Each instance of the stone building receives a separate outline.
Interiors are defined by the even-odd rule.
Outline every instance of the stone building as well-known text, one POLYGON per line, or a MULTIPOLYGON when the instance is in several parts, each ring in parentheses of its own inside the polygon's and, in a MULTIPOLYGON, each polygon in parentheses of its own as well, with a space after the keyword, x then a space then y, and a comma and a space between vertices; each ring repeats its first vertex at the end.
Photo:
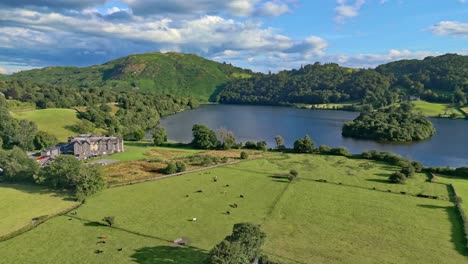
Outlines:
POLYGON ((105 155, 111 154, 124 151, 124 147, 123 140, 117 137, 111 137, 91 135, 79 135, 76 137, 70 137, 67 143, 58 145, 54 147, 46 149, 42 152, 42 156, 47 156, 53 158, 62 154, 67 155, 73 155, 79 159, 85 159, 105 155))

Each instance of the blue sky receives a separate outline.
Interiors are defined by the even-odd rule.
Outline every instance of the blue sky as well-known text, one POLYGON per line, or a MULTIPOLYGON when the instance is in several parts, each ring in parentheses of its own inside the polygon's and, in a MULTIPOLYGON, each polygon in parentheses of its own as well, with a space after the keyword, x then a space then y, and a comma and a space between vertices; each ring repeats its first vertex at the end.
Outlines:
POLYGON ((299 67, 303 64, 318 62, 335 62, 348 67, 374 67, 385 62, 403 59, 421 58, 448 53, 468 54, 468 0, 257 0, 232 0, 228 1, 212 0, 68 0, 1 0, 0 5, 0 72, 9 73, 32 68, 63 65, 84 66, 103 63, 109 60, 136 53, 173 51, 191 53, 222 62, 228 62, 258 71, 275 71, 299 67))

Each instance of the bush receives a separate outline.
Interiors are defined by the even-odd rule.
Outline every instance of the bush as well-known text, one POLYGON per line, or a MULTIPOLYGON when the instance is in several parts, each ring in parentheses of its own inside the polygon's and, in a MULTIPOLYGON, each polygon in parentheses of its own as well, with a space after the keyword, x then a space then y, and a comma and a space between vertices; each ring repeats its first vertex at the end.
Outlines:
POLYGON ((164 173, 167 174, 173 174, 178 172, 178 168, 176 164, 173 162, 169 162, 165 169, 164 168, 164 173))
POLYGON ((113 216, 109 216, 105 217, 101 220, 104 221, 107 226, 112 227, 115 223, 115 217, 113 216))
POLYGON ((392 174, 389 178, 389 179, 392 183, 396 183, 403 184, 406 180, 406 176, 400 172, 396 172, 392 174))
POLYGON ((299 176, 298 175, 298 171, 294 169, 291 169, 289 173, 289 174, 294 176, 295 177, 299 176))
POLYGON ((267 143, 264 141, 259 141, 258 143, 257 141, 256 148, 257 150, 266 151, 267 149, 267 143))
POLYGON ((255 142, 251 141, 247 141, 244 146, 245 149, 255 149, 257 148, 257 144, 255 142))
POLYGON ((319 153, 324 154, 328 154, 330 152, 331 148, 329 146, 325 145, 320 145, 318 151, 319 149, 319 153))
POLYGON ((415 168, 411 165, 409 165, 404 167, 399 171, 407 177, 410 177, 414 175, 415 173, 415 168))
POLYGON ((344 147, 339 147, 341 148, 334 148, 330 149, 329 154, 333 155, 342 156, 349 156, 351 155, 348 149, 344 147))
POLYGON ((294 152, 299 153, 312 153, 314 150, 314 143, 308 135, 307 135, 303 138, 297 139, 294 143, 294 149, 293 147, 294 152))
POLYGON ((243 151, 242 153, 241 151, 240 158, 241 159, 243 159, 244 160, 249 158, 249 154, 247 152, 243 151))
POLYGON ((175 165, 176 167, 176 171, 180 173, 180 172, 184 172, 186 169, 186 164, 180 161, 177 161, 175 165))
POLYGON ((228 157, 222 157, 220 161, 222 162, 220 163, 227 163, 228 161, 228 157))

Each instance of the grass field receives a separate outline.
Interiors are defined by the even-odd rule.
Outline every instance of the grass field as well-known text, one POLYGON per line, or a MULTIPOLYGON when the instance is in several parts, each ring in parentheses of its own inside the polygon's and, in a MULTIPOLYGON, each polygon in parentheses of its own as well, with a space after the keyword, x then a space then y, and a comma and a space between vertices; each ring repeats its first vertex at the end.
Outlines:
POLYGON ((420 112, 425 115, 431 117, 448 117, 453 113, 454 113, 459 117, 463 117, 463 113, 449 105, 450 104, 437 103, 433 103, 422 101, 413 101, 414 107, 414 111, 420 112))
POLYGON ((412 193, 423 193, 448 197, 445 185, 425 182, 424 175, 418 175, 405 185, 395 185, 387 183, 387 176, 397 168, 379 163, 363 160, 351 160, 341 157, 306 155, 278 155, 157 181, 109 189, 89 199, 76 212, 77 220, 73 215, 56 218, 23 235, 2 243, 0 254, 4 263, 74 263, 78 261, 84 263, 200 263, 206 256, 208 250, 230 233, 234 223, 247 222, 259 223, 267 234, 267 241, 264 249, 273 258, 286 263, 467 263, 461 224, 451 203, 443 199, 438 200, 418 198, 396 192, 402 190, 412 193), (286 173, 292 168, 299 170, 299 179, 291 184, 276 176, 286 173), (116 216, 116 226, 125 230, 113 229, 96 224, 105 216, 116 216), (190 247, 175 247, 169 242, 182 237, 190 240, 190 247), (107 235, 106 244, 96 244, 100 235, 107 235), (328 183, 319 183, 315 179, 327 179, 328 183), (98 249, 104 250, 102 254, 93 253, 98 249), (217 183, 212 180, 213 176, 218 176, 217 183), (236 202, 239 208, 229 207, 236 202), (199 218, 196 222, 190 221, 193 217, 199 218), (394 190, 389 193, 381 190, 394 190), (229 210, 231 215, 224 214, 229 210))
POLYGON ((32 121, 37 124, 39 130, 44 131, 56 136, 60 141, 66 141, 68 137, 76 134, 77 133, 72 131, 71 126, 76 125, 79 121, 76 115, 76 111, 71 109, 46 109, 42 110, 19 111, 13 113, 13 117, 27 120, 32 121))
POLYGON ((47 215, 52 215, 73 206, 77 203, 66 200, 66 196, 50 192, 42 187, 11 184, 0 184, 0 236, 13 232, 31 223, 31 220, 36 217, 47 215))
POLYGON ((436 181, 439 182, 447 184, 452 184, 458 196, 462 198, 462 205, 466 213, 467 211, 468 213, 468 179, 459 178, 455 177, 446 177, 439 175, 437 176, 436 177, 436 181))

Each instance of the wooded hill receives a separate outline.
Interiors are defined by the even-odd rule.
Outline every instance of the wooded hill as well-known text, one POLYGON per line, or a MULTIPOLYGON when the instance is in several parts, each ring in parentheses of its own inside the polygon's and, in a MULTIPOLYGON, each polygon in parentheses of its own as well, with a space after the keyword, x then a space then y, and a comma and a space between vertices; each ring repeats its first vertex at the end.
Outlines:
MULTIPOLYGON (((451 54, 435 57, 428 57, 422 60, 403 60, 382 65, 374 69, 355 69, 343 67, 333 63, 324 64, 316 63, 292 70, 282 71, 276 74, 256 73, 227 64, 211 61, 195 55, 175 53, 149 53, 138 55, 132 55, 100 65, 80 68, 76 67, 51 67, 20 72, 5 78, 0 79, 5 80, 26 82, 41 86, 53 86, 61 89, 72 88, 77 89, 110 88, 114 90, 137 90, 195 98, 201 101, 217 101, 223 103, 250 104, 267 104, 271 105, 300 103, 307 104, 339 103, 348 102, 359 103, 361 109, 378 108, 389 105, 409 96, 415 96, 428 101, 451 103, 458 105, 466 104, 468 89, 468 56, 451 54)), ((11 85, 0 87, 0 91, 5 91, 12 86, 11 85)))
POLYGON ((323 64, 317 63, 303 67, 298 70, 292 70, 282 71, 276 74, 267 74, 257 73, 252 78, 233 80, 226 84, 217 96, 218 100, 223 103, 252 104, 288 104, 293 103, 314 104, 351 102, 359 102, 363 106, 378 108, 392 104, 401 99, 410 96, 415 96, 428 101, 452 103, 459 105, 466 104, 466 94, 468 90, 468 57, 454 54, 448 54, 438 57, 428 57, 423 60, 403 60, 382 65, 374 69, 354 69, 342 67, 333 63, 323 64))
POLYGON ((192 54, 170 53, 148 53, 137 55, 132 55, 102 64, 88 67, 50 67, 19 72, 8 78, 14 80, 25 81, 41 85, 76 88, 110 88, 120 90, 132 90, 151 91, 160 94, 168 94, 186 97, 192 97, 202 101, 208 101, 209 98, 220 85, 231 79, 249 77, 251 72, 228 64, 215 62, 192 54))

